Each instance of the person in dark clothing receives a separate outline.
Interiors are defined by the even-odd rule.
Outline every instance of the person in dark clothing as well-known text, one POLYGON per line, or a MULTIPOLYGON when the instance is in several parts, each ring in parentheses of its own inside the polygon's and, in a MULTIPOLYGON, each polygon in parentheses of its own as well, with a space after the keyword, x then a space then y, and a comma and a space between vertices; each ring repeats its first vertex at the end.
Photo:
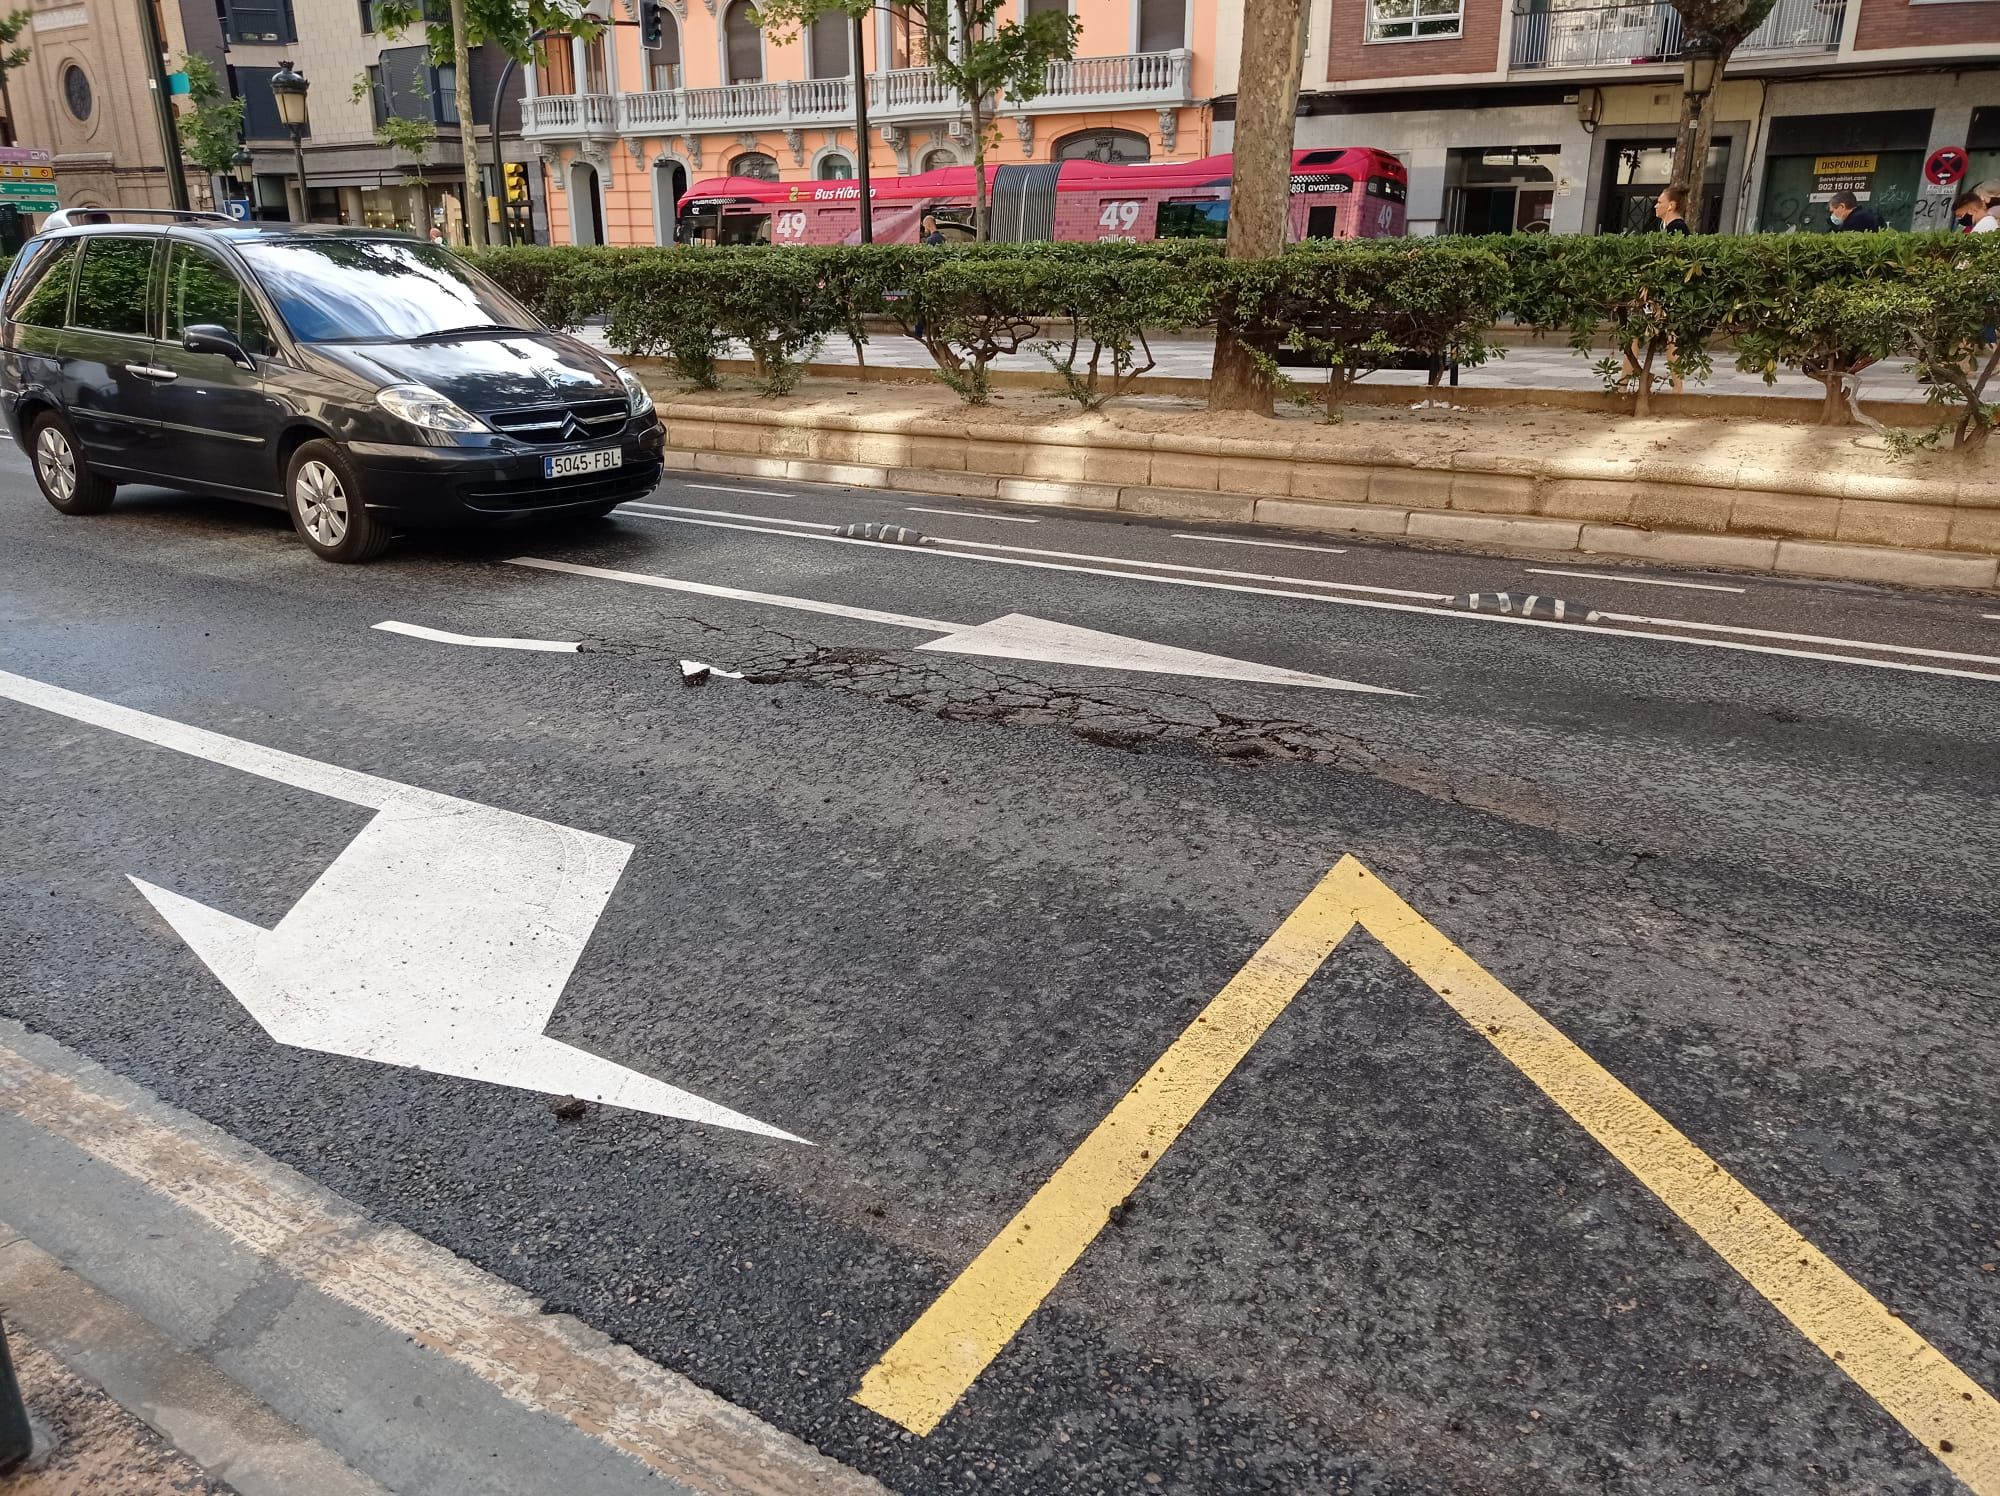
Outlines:
POLYGON ((947 242, 939 226, 937 216, 933 213, 924 213, 920 221, 920 243, 931 246, 940 246, 947 242))
POLYGON ((1883 228, 1880 219, 1870 207, 1860 204, 1854 192, 1842 190, 1833 194, 1829 201, 1829 213, 1834 231, 1872 231, 1883 228))
POLYGON ((1969 233, 1986 212, 1985 200, 1978 192, 1968 191, 1959 194, 1951 206, 1952 226, 1956 231, 1969 233))
POLYGON ((1685 217, 1686 189, 1678 185, 1670 184, 1662 189, 1655 201, 1654 208, 1660 231, 1665 233, 1687 235, 1690 229, 1685 217))

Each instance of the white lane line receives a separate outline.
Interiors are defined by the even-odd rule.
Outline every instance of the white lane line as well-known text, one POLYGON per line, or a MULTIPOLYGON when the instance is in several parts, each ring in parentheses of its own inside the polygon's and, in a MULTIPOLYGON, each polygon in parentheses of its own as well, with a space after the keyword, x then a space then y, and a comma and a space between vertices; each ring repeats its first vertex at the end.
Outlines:
POLYGON ((796 526, 800 528, 832 532, 842 527, 836 524, 728 511, 718 511, 699 507, 662 504, 650 501, 628 501, 620 510, 653 513, 663 517, 667 514, 680 514, 700 516, 713 516, 796 526))
POLYGON ((1042 522, 1037 518, 931 508, 920 506, 905 506, 909 512, 1000 522, 1028 524, 1037 524, 1042 522))
MULTIPOLYGON (((835 535, 811 534, 746 525, 654 516, 667 522, 686 523, 841 544, 860 545, 899 556, 945 558, 1100 576, 1380 610, 1420 614, 1456 620, 1663 641, 1694 647, 1706 647, 2000 683, 2000 674, 1833 653, 1798 650, 1745 642, 1445 608, 1416 603, 1275 588, 974 553, 937 547, 886 546, 876 542, 835 535)), ((715 587, 712 595, 765 599, 768 594, 746 594, 715 587)), ((566 564, 523 558, 523 563, 559 570, 569 569, 566 564)), ((674 584, 683 590, 699 590, 698 584, 674 584)), ((1405 594, 1442 600, 1444 594, 1405 594)))
POLYGON ((1700 583, 1623 574, 1611 574, 1551 568, 1526 568, 1527 574, 1534 574, 1629 583, 1692 590, 1704 590, 1742 595, 1747 590, 1743 587, 1700 583))
MULTIPOLYGON (((1323 581, 1315 579, 1191 566, 1121 557, 1017 546, 930 535, 931 545, 923 548, 905 547, 916 554, 965 554, 945 547, 957 547, 1029 557, 1045 557, 1105 563, 1112 566, 1141 566, 1151 569, 1202 576, 1313 587, 1435 602, 1448 602, 1450 594, 1323 581)), ((672 522, 857 544, 879 546, 881 542, 831 535, 799 535, 789 531, 767 530, 755 525, 732 524, 678 515, 640 514, 635 516, 672 522)), ((1046 562, 1022 561, 1013 564, 1060 570, 1092 570, 1086 567, 1053 566, 1046 562)), ((964 556, 965 559, 1002 559, 997 557, 964 556)))
POLYGON ((1995 656, 1817 635, 1765 630, 1746 627, 1598 611, 1598 618, 1655 627, 1673 627, 1801 643, 1851 647, 1918 657, 1951 660, 1978 664, 2000 666, 2000 656, 1995 656))
POLYGON ((543 652, 578 652, 579 643, 524 638, 466 635, 393 620, 386 620, 371 626, 377 630, 434 642, 463 646, 543 652))
POLYGON ((797 493, 728 486, 693 483, 683 483, 679 487, 693 490, 790 499, 802 496, 797 493))
MULTIPOLYGON (((812 600, 540 558, 519 557, 510 559, 512 564, 594 578, 617 580, 645 586, 811 612, 938 633, 957 633, 962 624, 812 600)), ((794 537, 843 541, 845 537, 806 535, 794 537)), ((855 541, 844 543, 868 544, 872 542, 855 541)))
POLYGON ((1995 613, 1991 614, 1985 614, 1981 615, 1985 620, 2000 621, 2000 613, 1995 613))
POLYGON ((1172 538, 1205 542, 1291 550, 1336 555, 1347 554, 1346 548, 1297 543, 1175 532, 1172 538))

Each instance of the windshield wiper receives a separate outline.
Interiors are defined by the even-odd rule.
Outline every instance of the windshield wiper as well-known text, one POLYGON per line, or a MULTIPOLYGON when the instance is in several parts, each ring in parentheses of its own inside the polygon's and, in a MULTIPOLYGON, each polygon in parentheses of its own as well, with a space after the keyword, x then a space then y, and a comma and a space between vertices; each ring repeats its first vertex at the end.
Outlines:
POLYGON ((448 338, 466 334, 493 332, 512 333, 524 333, 532 330, 508 324, 487 323, 469 325, 417 334, 406 340, 414 342, 448 338))

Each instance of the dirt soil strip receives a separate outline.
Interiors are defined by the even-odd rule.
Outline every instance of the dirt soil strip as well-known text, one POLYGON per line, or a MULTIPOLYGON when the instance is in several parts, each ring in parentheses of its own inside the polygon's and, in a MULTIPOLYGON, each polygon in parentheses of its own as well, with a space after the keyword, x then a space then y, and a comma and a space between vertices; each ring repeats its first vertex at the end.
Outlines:
POLYGON ((125 1095, 132 1089, 102 1069, 13 1024, 0 1024, 0 1107, 48 1135, 77 1148, 206 1222, 300 1281, 469 1371, 522 1407, 560 1417, 604 1445, 687 1488, 714 1496, 881 1496, 885 1488, 568 1316, 547 1315, 531 1297, 408 1231, 369 1218, 357 1207, 196 1119, 125 1095))

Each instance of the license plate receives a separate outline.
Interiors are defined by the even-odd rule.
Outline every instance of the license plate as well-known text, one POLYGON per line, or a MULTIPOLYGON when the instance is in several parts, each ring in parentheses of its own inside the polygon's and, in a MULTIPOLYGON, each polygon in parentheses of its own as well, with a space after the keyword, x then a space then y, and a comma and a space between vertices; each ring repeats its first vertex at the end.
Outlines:
POLYGON ((622 464, 622 450, 617 448, 548 455, 544 459, 544 477, 550 479, 599 472, 619 468, 622 464))

